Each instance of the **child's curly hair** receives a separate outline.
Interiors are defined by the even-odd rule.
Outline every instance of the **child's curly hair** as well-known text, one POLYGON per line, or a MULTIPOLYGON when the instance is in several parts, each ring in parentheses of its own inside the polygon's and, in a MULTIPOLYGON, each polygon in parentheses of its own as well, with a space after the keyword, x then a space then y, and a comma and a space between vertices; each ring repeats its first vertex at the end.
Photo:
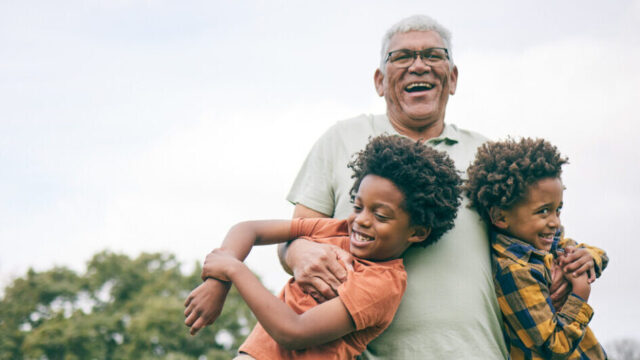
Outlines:
POLYGON ((525 197, 529 186, 542 179, 549 178, 560 178, 562 165, 568 163, 568 159, 561 156, 556 147, 543 139, 522 138, 519 142, 513 139, 497 142, 488 142, 479 147, 474 161, 467 170, 468 179, 463 189, 470 200, 470 207, 475 208, 485 221, 491 225, 489 211, 493 206, 503 209, 509 209, 525 197))
POLYGON ((350 193, 352 199, 354 199, 361 182, 365 176, 372 174, 391 180, 404 196, 403 208, 408 214, 412 225, 424 226, 431 229, 429 237, 418 244, 425 246, 435 243, 445 232, 452 228, 461 199, 461 179, 456 170, 453 162, 446 153, 435 150, 419 141, 415 142, 410 139, 396 135, 382 135, 371 139, 365 149, 356 154, 356 158, 348 165, 355 173, 351 176, 356 179, 350 193))

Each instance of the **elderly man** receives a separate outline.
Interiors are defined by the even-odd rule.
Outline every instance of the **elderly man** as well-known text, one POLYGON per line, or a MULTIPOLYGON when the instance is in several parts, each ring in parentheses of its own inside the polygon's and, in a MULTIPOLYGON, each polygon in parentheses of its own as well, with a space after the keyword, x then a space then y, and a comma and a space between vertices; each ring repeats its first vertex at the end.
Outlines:
MULTIPOLYGON (((383 41, 381 64, 373 77, 378 95, 386 97, 387 115, 362 116, 340 122, 328 130, 313 147, 287 198, 295 204, 294 217, 329 217, 344 218, 351 210, 349 193, 352 183, 347 165, 351 155, 363 148, 370 137, 385 133, 403 135, 416 140, 425 139, 427 145, 448 153, 460 170, 464 170, 473 158, 477 147, 486 140, 483 136, 444 123, 447 100, 456 90, 458 72, 452 58, 449 32, 431 18, 424 16, 412 16, 399 22, 388 31, 383 41)), ((401 305, 390 327, 378 338, 372 342, 364 356, 369 359, 502 359, 507 357, 499 319, 499 310, 493 288, 487 233, 478 215, 467 208, 465 198, 458 212, 454 227, 435 244, 426 248, 412 248, 405 252, 404 261, 408 276, 408 285, 401 305)), ((336 296, 336 288, 346 279, 349 255, 334 248, 298 239, 281 251, 281 261, 290 268, 301 287, 319 301, 336 296)), ((217 318, 230 285, 209 278, 193 292, 185 323, 194 334, 217 318)))
MULTIPOLYGON (((352 183, 349 170, 346 165, 352 154, 362 149, 370 137, 384 133, 404 135, 415 140, 425 139, 427 144, 450 155, 459 170, 464 171, 472 159, 478 146, 487 138, 444 122, 447 100, 456 90, 458 71, 453 62, 449 31, 427 16, 413 16, 396 23, 386 34, 383 41, 380 68, 375 71, 374 80, 378 95, 386 97, 387 115, 365 115, 339 122, 327 131, 313 147, 297 177, 288 198, 295 206, 294 217, 329 217, 344 218, 351 210, 349 193, 352 183)), ((408 277, 408 286, 401 305, 391 326, 368 347, 365 357, 372 359, 505 359, 507 355, 501 329, 499 311, 493 287, 487 232, 477 214, 468 209, 465 198, 453 228, 435 245, 427 248, 413 247, 405 253, 404 259, 408 277)), ((337 249, 298 239, 281 252, 281 259, 292 271, 300 285, 319 301, 336 296, 336 289, 347 276, 343 264, 349 257, 337 249)))

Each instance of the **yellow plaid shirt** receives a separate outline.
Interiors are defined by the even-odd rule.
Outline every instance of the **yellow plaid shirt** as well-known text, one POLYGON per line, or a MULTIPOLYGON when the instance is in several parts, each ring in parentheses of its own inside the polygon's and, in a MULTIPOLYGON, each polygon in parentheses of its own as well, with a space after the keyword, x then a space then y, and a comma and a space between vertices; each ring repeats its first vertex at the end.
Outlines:
POLYGON ((494 280, 498 300, 503 316, 505 339, 509 348, 511 359, 607 359, 603 349, 588 326, 594 311, 584 300, 574 294, 570 295, 558 313, 552 304, 550 297, 552 254, 557 249, 568 246, 585 247, 594 258, 596 274, 598 278, 608 262, 608 257, 603 250, 582 244, 577 245, 575 241, 561 237, 559 231, 554 242, 551 253, 536 249, 529 244, 518 239, 494 232, 491 237, 494 280))

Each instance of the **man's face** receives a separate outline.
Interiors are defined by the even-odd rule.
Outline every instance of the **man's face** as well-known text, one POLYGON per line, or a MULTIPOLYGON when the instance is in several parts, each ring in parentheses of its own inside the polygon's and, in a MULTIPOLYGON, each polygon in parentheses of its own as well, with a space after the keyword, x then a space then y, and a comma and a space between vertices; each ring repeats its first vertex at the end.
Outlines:
MULTIPOLYGON (((420 58, 416 58, 414 62, 407 68, 400 68, 389 62, 385 63, 385 75, 378 68, 374 77, 377 92, 380 96, 384 96, 387 104, 387 113, 393 125, 397 128, 407 128, 413 131, 419 131, 444 121, 445 110, 449 95, 455 93, 458 72, 456 67, 451 68, 448 60, 436 65, 426 65, 420 58)), ((401 49, 416 50, 438 47, 444 47, 444 43, 439 35, 433 31, 410 31, 410 32, 394 34, 390 42, 388 52, 401 49)))

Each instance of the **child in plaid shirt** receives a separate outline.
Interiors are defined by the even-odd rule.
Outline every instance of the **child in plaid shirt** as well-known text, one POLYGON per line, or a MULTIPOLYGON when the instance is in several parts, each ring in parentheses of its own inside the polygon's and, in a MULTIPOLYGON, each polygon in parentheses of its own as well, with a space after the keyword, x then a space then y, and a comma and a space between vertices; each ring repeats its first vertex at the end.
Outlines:
POLYGON ((563 238, 560 216, 564 188, 561 179, 561 166, 568 162, 558 152, 555 146, 541 139, 535 140, 526 138, 519 141, 511 140, 484 143, 478 150, 475 160, 467 170, 469 179, 464 188, 472 205, 490 226, 494 280, 499 305, 503 315, 505 336, 512 359, 606 359, 606 354, 588 326, 594 311, 587 303, 590 292, 590 285, 606 266, 608 259, 604 251, 563 238), (567 294, 555 302, 551 297, 552 282, 555 289, 560 282, 560 288, 568 287, 571 291, 559 289, 567 294))

